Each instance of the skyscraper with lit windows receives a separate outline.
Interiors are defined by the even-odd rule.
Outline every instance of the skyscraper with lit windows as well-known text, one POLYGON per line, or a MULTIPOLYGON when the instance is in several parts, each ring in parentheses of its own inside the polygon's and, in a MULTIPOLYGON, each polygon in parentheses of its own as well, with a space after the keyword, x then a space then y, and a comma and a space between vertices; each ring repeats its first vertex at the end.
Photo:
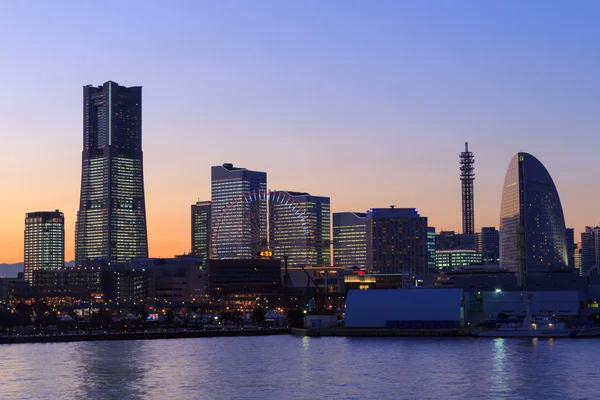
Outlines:
POLYGON ((333 241, 334 265, 349 267, 358 267, 365 268, 367 263, 366 256, 366 238, 367 224, 366 213, 352 212, 338 212, 333 214, 333 241))
POLYGON ((330 266, 330 236, 331 232, 330 211, 330 197, 314 196, 304 192, 282 191, 272 191, 269 197, 269 242, 274 257, 281 259, 287 256, 289 266, 303 265, 308 266, 330 266))
POLYGON ((265 172, 252 171, 245 168, 234 167, 232 163, 226 163, 221 166, 212 166, 211 171, 211 223, 212 235, 211 246, 212 258, 222 259, 227 258, 240 259, 257 258, 262 245, 266 244, 267 232, 267 203, 266 198, 267 176, 265 172))
POLYGON ((95 87, 88 85, 83 88, 83 141, 81 194, 76 226, 75 259, 77 267, 89 263, 103 265, 148 257, 147 230, 143 175, 142 131, 142 87, 121 87, 116 82, 108 81, 101 86, 95 87))
POLYGON ((51 269, 64 267, 65 253, 64 216, 62 212, 58 210, 49 212, 34 212, 26 214, 24 236, 24 278, 32 282, 32 271, 35 269, 51 269))
POLYGON ((191 254, 198 257, 202 257, 205 262, 210 256, 211 228, 211 201, 199 201, 191 206, 191 254))
POLYGON ((550 175, 541 162, 531 154, 520 152, 511 159, 505 178, 501 204, 500 239, 500 265, 510 271, 517 272, 519 276, 543 273, 556 269, 565 269, 568 265, 568 257, 565 222, 561 204, 558 192, 550 175))

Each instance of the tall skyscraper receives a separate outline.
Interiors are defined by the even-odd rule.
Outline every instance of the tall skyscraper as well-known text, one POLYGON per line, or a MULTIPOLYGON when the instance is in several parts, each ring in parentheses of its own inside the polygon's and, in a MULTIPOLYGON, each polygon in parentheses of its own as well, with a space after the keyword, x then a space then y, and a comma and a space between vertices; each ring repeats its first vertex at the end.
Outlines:
POLYGON ((499 248, 500 244, 500 238, 499 231, 494 227, 482 227, 481 232, 475 233, 476 243, 476 250, 483 255, 483 262, 486 264, 499 264, 500 252, 499 248))
POLYGON ((586 226, 585 231, 581 233, 581 241, 580 264, 580 273, 583 275, 587 273, 592 267, 600 263, 600 227, 592 227, 586 226))
POLYGON ((574 229, 572 228, 566 228, 566 243, 567 251, 568 267, 573 268, 575 267, 575 263, 574 259, 575 253, 575 248, 574 229))
POLYGON ((549 173, 539 160, 527 153, 520 153, 515 155, 511 161, 505 178, 501 206, 500 237, 500 262, 502 266, 511 271, 515 271, 520 276, 546 272, 553 269, 566 268, 568 264, 564 216, 558 192, 549 173))
POLYGON ((427 227, 427 235, 428 257, 428 269, 430 273, 436 273, 436 238, 435 227, 427 227))
POLYGON ((581 259, 582 247, 582 242, 577 242, 576 245, 574 256, 574 260, 575 264, 574 267, 578 270, 580 275, 582 275, 581 259))
POLYGON ((465 143, 465 151, 460 153, 460 176, 462 191, 463 234, 474 234, 474 173, 474 154, 468 150, 468 143, 465 143))
POLYGON ((76 227, 75 252, 76 265, 80 266, 87 263, 104 264, 127 261, 134 258, 148 258, 147 232, 143 174, 142 131, 142 87, 122 87, 114 82, 109 81, 98 87, 84 86, 83 91, 83 139, 81 195, 76 227))
POLYGON ((406 273, 418 275, 425 275, 428 271, 428 229, 427 218, 420 216, 416 209, 406 208, 375 208, 367 211, 367 268, 380 273, 406 273))
POLYGON ((198 257, 202 257, 205 262, 210 257, 211 231, 211 201, 199 201, 195 204, 191 205, 191 254, 198 257))
POLYGON ((314 196, 306 193, 287 191, 272 191, 269 197, 269 244, 275 258, 283 259, 287 255, 289 266, 305 265, 316 266, 330 266, 330 242, 331 228, 330 197, 314 196), (290 208, 290 203, 295 205, 290 208))
POLYGON ((32 280, 32 271, 35 269, 45 269, 64 268, 65 257, 64 214, 57 210, 50 212, 34 212, 26 214, 24 236, 24 278, 31 282, 32 280))
POLYGON ((252 171, 244 168, 234 167, 230 162, 219 166, 212 166, 211 171, 211 225, 212 233, 211 250, 214 257, 220 259, 227 258, 240 259, 257 258, 258 253, 267 241, 267 174, 263 172, 252 171))
POLYGON ((364 268, 366 265, 366 236, 367 224, 366 213, 352 212, 339 212, 333 214, 333 239, 334 265, 338 266, 351 267, 355 266, 364 268))

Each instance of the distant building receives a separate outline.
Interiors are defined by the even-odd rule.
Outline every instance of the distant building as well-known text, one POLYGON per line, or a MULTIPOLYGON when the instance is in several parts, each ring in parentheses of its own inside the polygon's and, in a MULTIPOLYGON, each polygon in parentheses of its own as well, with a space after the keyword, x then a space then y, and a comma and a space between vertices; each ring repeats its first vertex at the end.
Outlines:
POLYGON ((367 224, 366 213, 350 212, 333 213, 333 241, 334 265, 349 267, 357 266, 364 268, 367 262, 366 257, 366 240, 367 224))
POLYGON ((446 250, 455 249, 459 248, 459 238, 455 231, 440 231, 436 236, 436 250, 446 250))
POLYGON ((500 252, 499 253, 500 241, 499 231, 494 227, 482 227, 481 232, 475 233, 475 238, 476 244, 475 249, 483 255, 485 265, 486 264, 499 264, 500 252))
POLYGON ((64 214, 58 210, 47 212, 37 212, 27 213, 25 220, 24 243, 24 276, 27 281, 32 282, 32 273, 34 269, 56 269, 64 267, 65 247, 64 214))
POLYGON ((465 250, 458 249, 454 250, 440 250, 436 251, 436 269, 438 272, 452 270, 458 267, 470 266, 483 264, 483 255, 475 250, 465 250))
POLYGON ((428 258, 428 268, 429 272, 434 273, 436 272, 436 238, 435 227, 427 227, 427 236, 428 258))
POLYGON ((574 259, 575 255, 575 246, 574 229, 572 228, 566 228, 566 241, 567 253, 568 265, 571 269, 575 267, 575 263, 574 259))
POLYGON ((191 254, 197 257, 201 257, 203 260, 207 260, 210 256, 211 252, 211 201, 199 201, 195 204, 191 205, 191 254))
POLYGON ((586 274, 595 265, 600 263, 600 227, 592 227, 586 226, 585 231, 581 233, 580 272, 582 274, 586 274))
POLYGON ((330 252, 331 219, 330 210, 330 197, 314 196, 307 193, 287 191, 274 191, 269 194, 269 240, 269 244, 275 258, 282 259, 287 256, 289 266, 304 265, 320 266, 325 265, 330 265, 331 261, 330 252), (291 203, 295 207, 290 207, 291 203))
POLYGON ((574 267, 579 270, 579 271, 581 275, 581 257, 582 243, 580 242, 579 241, 576 245, 574 255, 574 267))
POLYGON ((76 266, 86 265, 90 262, 107 265, 148 256, 147 228, 143 176, 142 125, 142 87, 123 87, 114 82, 109 81, 98 87, 87 86, 83 87, 83 138, 81 191, 75 238, 75 256, 76 266))
POLYGON ((211 220, 212 238, 211 245, 212 257, 220 259, 246 259, 257 258, 262 246, 266 244, 267 230, 267 208, 266 204, 267 176, 265 172, 252 171, 244 168, 234 167, 230 162, 219 166, 212 166, 211 171, 211 220))
POLYGON ((381 273, 397 273, 401 272, 424 276, 428 271, 428 232, 427 217, 420 216, 415 208, 374 208, 367 211, 367 269, 381 273))
POLYGON ((549 173, 539 160, 527 153, 520 152, 515 155, 509 164, 504 183, 501 206, 500 245, 500 262, 501 266, 511 271, 520 271, 526 276, 547 272, 551 270, 566 269, 568 265, 568 260, 564 217, 558 192, 549 173), (519 264, 521 256, 523 261, 522 271, 519 264))

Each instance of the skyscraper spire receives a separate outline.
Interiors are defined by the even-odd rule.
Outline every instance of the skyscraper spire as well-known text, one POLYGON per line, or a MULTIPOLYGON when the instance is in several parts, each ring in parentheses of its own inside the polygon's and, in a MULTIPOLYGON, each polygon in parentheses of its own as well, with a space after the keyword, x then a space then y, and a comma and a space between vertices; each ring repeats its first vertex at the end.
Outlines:
POLYGON ((474 177, 474 154, 468 150, 468 141, 465 144, 465 151, 460 153, 460 178, 462 186, 462 202, 463 234, 474 234, 474 195, 473 191, 474 177))

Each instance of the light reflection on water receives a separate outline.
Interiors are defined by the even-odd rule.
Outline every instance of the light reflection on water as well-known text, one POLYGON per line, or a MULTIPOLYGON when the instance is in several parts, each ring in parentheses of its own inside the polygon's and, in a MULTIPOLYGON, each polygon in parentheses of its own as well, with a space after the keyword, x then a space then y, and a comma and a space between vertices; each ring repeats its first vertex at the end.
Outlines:
POLYGON ((294 399, 342 398, 347 399, 448 399, 452 398, 485 399, 509 398, 524 399, 596 399, 600 390, 594 372, 600 347, 600 341, 588 340, 437 338, 300 338, 289 336, 213 338, 141 341, 83 342, 76 343, 0 345, 0 399, 294 399))

